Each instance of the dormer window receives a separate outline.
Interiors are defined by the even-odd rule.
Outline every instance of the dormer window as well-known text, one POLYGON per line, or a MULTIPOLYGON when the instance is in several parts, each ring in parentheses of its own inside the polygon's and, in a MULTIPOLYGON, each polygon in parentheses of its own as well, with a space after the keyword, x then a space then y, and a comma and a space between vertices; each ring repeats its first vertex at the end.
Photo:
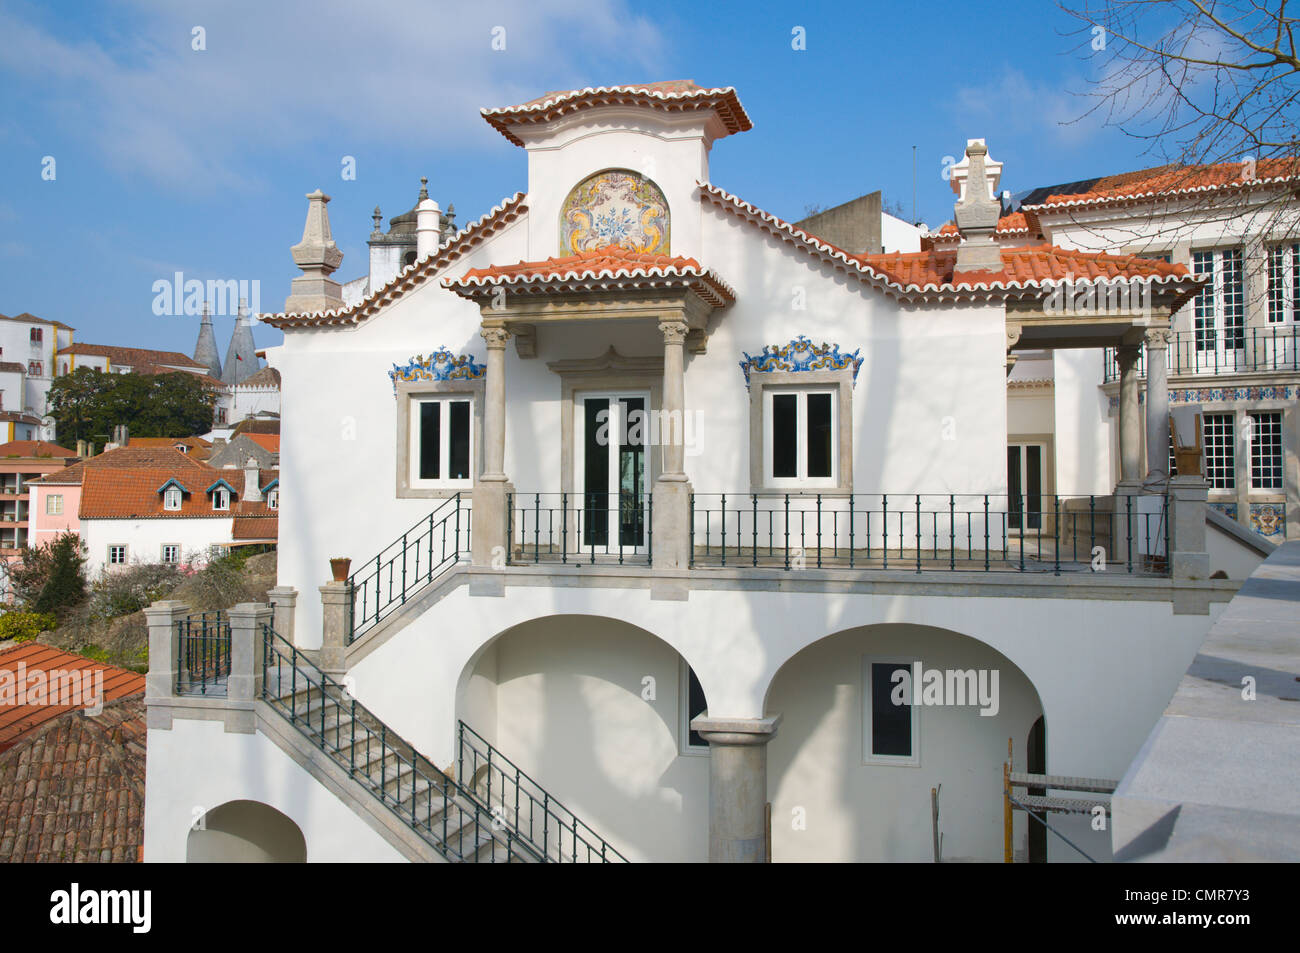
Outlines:
POLYGON ((229 490, 224 487, 218 487, 213 492, 212 496, 213 510, 228 511, 230 504, 230 497, 229 490))
POLYGON ((176 486, 170 486, 164 492, 164 509, 171 511, 180 511, 182 503, 182 494, 180 488, 176 486))
POLYGON ((278 510, 278 499, 279 493, 278 489, 271 489, 266 495, 266 505, 268 509, 274 510, 278 510))

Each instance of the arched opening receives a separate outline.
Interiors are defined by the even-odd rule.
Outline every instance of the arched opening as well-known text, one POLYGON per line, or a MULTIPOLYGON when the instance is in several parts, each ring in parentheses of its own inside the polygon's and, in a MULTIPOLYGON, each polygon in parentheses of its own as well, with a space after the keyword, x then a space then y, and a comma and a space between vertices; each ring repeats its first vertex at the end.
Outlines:
MULTIPOLYGON (((1046 755, 1046 734, 1045 719, 1041 716, 1032 724, 1026 743, 1026 768, 1029 773, 1047 774, 1046 755)), ((1027 858, 1030 863, 1047 863, 1047 829, 1044 824, 1030 818, 1027 834, 1027 858)), ((1029 788, 1028 794, 1041 796, 1047 794, 1047 788, 1029 788)), ((1048 821, 1046 812, 1034 812, 1040 821, 1048 821)))
MULTIPOLYGON (((1009 738, 1023 739, 1043 713, 1038 693, 1023 672, 1003 655, 978 640, 944 629, 908 624, 884 624, 841 631, 809 645, 784 663, 769 686, 765 710, 783 716, 778 732, 768 747, 768 790, 772 808, 772 853, 774 861, 933 861, 932 788, 938 788, 943 861, 998 861, 1003 849, 1001 775, 1009 738)), ((1016 815, 1015 842, 1023 858, 1026 818, 1016 815)))
POLYGON ((417 256, 416 251, 408 251, 402 255, 402 265, 404 268, 415 263, 417 256))
POLYGON ((186 859, 187 863, 306 863, 306 842, 301 830, 291 819, 279 811, 263 803, 249 800, 238 800, 224 803, 204 814, 198 829, 191 829, 187 837, 186 859))
MULTIPOLYGON (((693 696, 688 666, 675 648, 646 631, 624 621, 602 617, 568 615, 536 619, 511 628, 494 639, 471 660, 459 682, 457 717, 498 754, 510 761, 630 860, 703 861, 708 855, 708 749, 691 746, 688 715, 693 696)), ((461 781, 486 786, 482 758, 474 759, 467 745, 458 743, 457 774, 461 781)), ((509 785, 511 781, 498 775, 495 783, 509 785)), ((527 822, 521 805, 519 823, 527 822)))

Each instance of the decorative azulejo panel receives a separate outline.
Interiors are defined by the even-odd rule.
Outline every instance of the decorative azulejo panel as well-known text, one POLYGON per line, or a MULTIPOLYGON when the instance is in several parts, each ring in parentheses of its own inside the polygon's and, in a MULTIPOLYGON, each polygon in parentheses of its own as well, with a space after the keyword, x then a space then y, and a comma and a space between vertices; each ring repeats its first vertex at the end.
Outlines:
POLYGON ((1190 389, 1170 389, 1169 398, 1171 402, 1182 403, 1202 403, 1225 402, 1237 400, 1289 400, 1296 396, 1298 388, 1291 386, 1269 386, 1231 387, 1221 387, 1190 389))
POLYGON ((560 255, 569 255, 616 245, 634 252, 670 254, 670 228, 668 204, 661 190, 650 180, 630 170, 608 170, 589 177, 573 188, 562 206, 560 220, 560 255))
POLYGON ((471 380, 483 377, 486 369, 484 365, 475 363, 471 354, 455 355, 445 347, 441 347, 426 357, 422 355, 415 356, 404 366, 394 364, 389 376, 392 381, 395 395, 397 382, 437 382, 461 380, 471 380))
POLYGON ((1250 511, 1250 523, 1255 532, 1271 540, 1283 540, 1286 536, 1285 503, 1251 503, 1249 507, 1250 511))
POLYGON ((1232 520, 1237 520, 1238 510, 1238 504, 1234 502, 1210 502, 1209 506, 1219 511, 1232 520))
POLYGON ((782 345, 766 345, 760 355, 755 356, 743 351, 744 359, 738 363, 745 375, 747 389, 749 385, 751 373, 779 371, 790 372, 825 370, 839 370, 852 367, 854 384, 863 360, 860 354, 860 348, 849 354, 841 354, 838 344, 823 343, 816 345, 803 334, 782 345))

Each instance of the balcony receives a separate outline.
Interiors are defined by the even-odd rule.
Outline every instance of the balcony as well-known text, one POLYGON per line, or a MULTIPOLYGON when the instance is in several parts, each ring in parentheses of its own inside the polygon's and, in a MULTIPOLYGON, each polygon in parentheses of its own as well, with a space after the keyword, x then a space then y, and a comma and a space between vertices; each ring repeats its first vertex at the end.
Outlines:
MULTIPOLYGON (((1193 332, 1178 332, 1171 336, 1168 353, 1168 373, 1170 377, 1189 376, 1215 376, 1254 373, 1300 373, 1300 325, 1293 325, 1243 329, 1237 333, 1193 332)), ((1105 348, 1104 383, 1119 381, 1120 372, 1114 348, 1105 348)), ((1139 376, 1145 376, 1145 348, 1139 355, 1137 370, 1139 376)))

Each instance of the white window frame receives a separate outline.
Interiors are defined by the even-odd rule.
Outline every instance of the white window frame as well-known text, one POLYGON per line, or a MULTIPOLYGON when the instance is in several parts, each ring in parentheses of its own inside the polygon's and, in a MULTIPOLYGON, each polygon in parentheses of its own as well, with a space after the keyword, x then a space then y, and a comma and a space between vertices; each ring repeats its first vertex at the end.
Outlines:
POLYGON ((113 566, 118 565, 126 565, 128 558, 128 548, 126 544, 110 544, 107 548, 107 565, 113 566), (114 559, 115 551, 121 551, 121 559, 114 559))
POLYGON ((169 511, 178 511, 182 508, 183 502, 183 496, 179 487, 173 485, 168 487, 164 490, 163 497, 163 509, 169 511))
POLYGON ((411 402, 408 462, 409 466, 408 484, 413 489, 467 490, 473 487, 477 446, 475 431, 476 397, 472 394, 447 393, 412 396, 411 402), (451 438, 450 417, 450 405, 458 402, 468 403, 469 446, 468 450, 469 476, 463 479, 451 479, 443 477, 427 479, 418 477, 420 458, 420 433, 421 409, 424 404, 433 403, 439 405, 440 422, 439 429, 439 462, 444 474, 449 463, 451 438))
POLYGON ((1250 440, 1248 455, 1248 471, 1249 489, 1254 492, 1281 494, 1285 486, 1283 471, 1285 459, 1283 435, 1283 426, 1284 416, 1281 410, 1258 410, 1247 412, 1250 440), (1277 486, 1262 486, 1257 483, 1256 461, 1261 443, 1262 429, 1259 418, 1265 416, 1275 418, 1277 422, 1275 430, 1270 426, 1273 438, 1270 442, 1274 446, 1276 465, 1270 462, 1269 468, 1277 472, 1277 486))
POLYGON ((1203 452, 1205 457, 1204 474, 1210 493, 1236 493, 1236 448, 1237 430, 1235 416, 1232 412, 1204 414, 1202 423, 1203 427, 1203 452), (1217 481, 1222 481, 1226 477, 1217 477, 1211 481, 1211 470, 1212 450, 1223 450, 1219 455, 1225 462, 1216 468, 1226 473, 1227 485, 1218 485, 1217 481), (1212 429, 1212 417, 1217 425, 1219 420, 1226 420, 1229 428, 1226 434, 1212 429))
POLYGON ((215 511, 228 511, 230 508, 230 492, 226 487, 220 486, 213 490, 212 497, 212 509, 215 511))
POLYGON ((872 730, 874 711, 871 672, 873 664, 913 667, 918 660, 914 657, 900 656, 863 656, 861 674, 862 682, 862 728, 863 732, 862 755, 864 764, 886 766, 921 767, 921 705, 910 705, 912 753, 907 756, 874 754, 872 750, 872 730))
POLYGON ((1269 246, 1268 253, 1267 290, 1268 306, 1267 323, 1271 326, 1285 324, 1300 323, 1300 244, 1293 243, 1269 246))
POLYGON ((52 493, 46 495, 45 500, 46 504, 45 509, 45 515, 63 515, 63 494, 56 494, 52 493))
POLYGON ((763 481, 766 486, 778 489, 836 489, 839 485, 839 412, 836 388, 831 385, 784 385, 764 387, 762 423, 763 433, 763 481), (808 397, 815 394, 829 396, 831 409, 831 473, 829 477, 808 477, 807 415, 808 397), (796 477, 775 477, 774 472, 773 404, 775 396, 794 395, 796 399, 796 477))
POLYGON ((1225 277, 1225 255, 1236 255, 1238 286, 1240 296, 1240 334, 1238 338, 1241 348, 1245 347, 1246 311, 1245 256, 1240 246, 1214 249, 1197 249, 1192 252, 1192 270, 1195 275, 1211 275, 1211 282, 1192 300, 1192 316, 1193 346, 1196 354, 1222 354, 1241 350, 1229 344, 1230 332, 1227 311, 1228 304, 1225 277), (1201 347, 1202 337, 1205 333, 1213 334, 1213 348, 1201 347), (1198 321, 1209 321, 1209 326, 1203 331, 1196 326, 1198 321), (1200 316, 1197 311, 1208 306, 1210 314, 1200 316))
POLYGON ((266 498, 267 509, 278 510, 278 504, 279 492, 278 487, 268 491, 266 498))
POLYGON ((163 564, 172 565, 180 565, 181 548, 179 543, 163 543, 160 548, 160 560, 163 564), (175 559, 167 560, 168 549, 175 549, 175 559))
MULTIPOLYGON (((433 382, 425 381, 398 382, 396 398, 396 495, 400 498, 448 498, 472 488, 482 470, 482 410, 484 402, 484 379, 433 382), (470 479, 449 482, 415 479, 418 469, 420 402, 434 399, 470 401, 470 479)), ((450 432, 443 428, 449 442, 450 432)))

